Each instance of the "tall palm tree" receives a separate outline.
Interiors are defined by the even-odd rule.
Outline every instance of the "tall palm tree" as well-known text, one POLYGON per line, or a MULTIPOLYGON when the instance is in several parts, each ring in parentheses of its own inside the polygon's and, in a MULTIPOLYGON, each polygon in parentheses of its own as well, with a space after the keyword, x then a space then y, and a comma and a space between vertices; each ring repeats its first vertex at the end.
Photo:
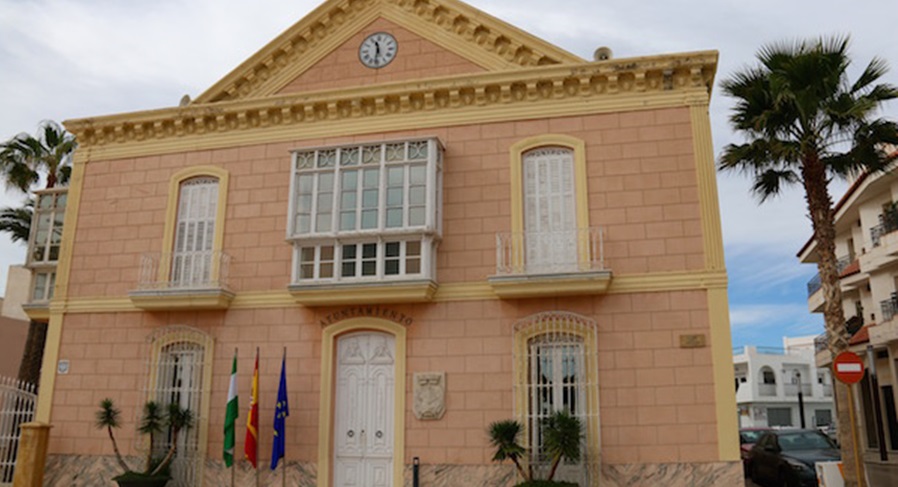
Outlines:
MULTIPOLYGON (((846 330, 835 253, 834 209, 827 185, 834 178, 848 178, 864 172, 885 170, 896 157, 888 149, 888 144, 898 144, 898 125, 877 116, 877 112, 883 102, 898 97, 898 88, 878 81, 888 70, 882 59, 874 58, 854 81, 849 80, 848 36, 824 39, 773 44, 759 49, 756 66, 744 68, 722 82, 723 91, 737 100, 730 118, 732 127, 746 137, 746 143, 727 145, 720 159, 719 169, 741 171, 753 177, 752 191, 763 201, 780 193, 785 187, 800 184, 804 190, 818 256, 818 269, 825 301, 823 310, 829 350, 834 356, 848 348, 849 337, 846 330)), ((855 470, 854 445, 847 409, 848 389, 840 382, 836 395, 839 417, 839 429, 847 486, 856 487, 858 474, 855 470)))
MULTIPOLYGON (((44 121, 40 125, 36 135, 32 136, 26 133, 21 133, 0 144, 0 177, 7 186, 27 193, 44 178, 45 182, 45 189, 67 184, 71 174, 72 155, 77 145, 75 137, 54 121, 44 121)), ((45 323, 32 322, 29 328, 25 349, 19 371, 19 379, 38 385, 46 336, 47 327, 45 323)), ((13 233, 13 241, 20 239, 27 243, 31 222, 18 219, 28 211, 27 207, 19 209, 9 209, 10 220, 6 218, 7 210, 0 219, 0 231, 13 233)))
POLYGON ((23 192, 27 192, 45 176, 45 188, 52 188, 59 184, 66 184, 70 176, 72 155, 77 145, 75 137, 54 121, 43 121, 40 126, 36 137, 26 133, 21 133, 0 144, 0 174, 8 186, 16 187, 23 192))

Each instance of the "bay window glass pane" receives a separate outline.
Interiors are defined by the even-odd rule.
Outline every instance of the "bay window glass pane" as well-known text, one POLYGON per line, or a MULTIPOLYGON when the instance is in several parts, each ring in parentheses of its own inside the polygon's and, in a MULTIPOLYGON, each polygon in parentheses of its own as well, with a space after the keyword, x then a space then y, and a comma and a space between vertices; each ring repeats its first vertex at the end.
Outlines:
POLYGON ((352 277, 356 275, 356 245, 342 245, 342 266, 341 275, 344 277, 352 277))
POLYGON ((384 271, 385 275, 398 275, 400 272, 400 258, 401 242, 389 242, 384 245, 385 261, 385 269, 384 271))
POLYGON ((334 246, 322 246, 320 249, 319 278, 332 278, 334 270, 334 246))
POLYGON ((426 190, 424 186, 412 186, 409 190, 409 205, 424 205, 426 201, 425 197, 426 195, 426 190))
POLYGON ((388 209, 386 216, 386 226, 389 228, 396 228, 402 226, 402 209, 388 209))
POLYGON ((300 279, 314 279, 314 260, 315 248, 309 247, 301 248, 300 265, 300 279))
POLYGON ((410 208, 409 213, 409 226, 419 226, 425 224, 426 213, 424 207, 416 207, 414 208, 410 208))
POLYGON ((43 273, 39 273, 34 275, 34 283, 32 297, 33 301, 40 301, 46 299, 45 293, 47 274, 43 273))
POLYGON ((416 185, 421 185, 425 184, 426 180, 426 166, 418 164, 418 165, 410 166, 410 180, 411 184, 416 185))
POLYGON ((421 242, 417 241, 409 241, 405 243, 406 247, 406 274, 419 274, 421 271, 421 242))
POLYGON ((57 196, 57 209, 63 212, 66 206, 67 200, 67 193, 63 193, 58 195, 57 196))
POLYGON ((362 276, 369 276, 376 275, 377 244, 371 243, 371 244, 362 244, 362 276))
POLYGON ((316 220, 316 231, 321 232, 327 232, 331 231, 331 219, 333 203, 334 177, 334 173, 323 173, 319 175, 316 220))
POLYGON ((358 178, 358 171, 347 171, 342 174, 342 190, 340 206, 341 210, 340 217, 341 222, 340 227, 341 230, 354 230, 356 227, 356 221, 358 178))

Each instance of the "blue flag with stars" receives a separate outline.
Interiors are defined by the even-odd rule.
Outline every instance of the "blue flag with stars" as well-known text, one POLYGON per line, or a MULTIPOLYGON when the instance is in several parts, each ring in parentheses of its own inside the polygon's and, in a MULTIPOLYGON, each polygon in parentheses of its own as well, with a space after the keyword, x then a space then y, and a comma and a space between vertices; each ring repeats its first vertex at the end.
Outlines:
POLYGON ((289 413, 286 383, 285 368, 285 355, 283 357, 277 399, 274 416, 274 428, 273 443, 270 469, 275 470, 280 459, 284 457, 285 453, 285 420, 289 413))

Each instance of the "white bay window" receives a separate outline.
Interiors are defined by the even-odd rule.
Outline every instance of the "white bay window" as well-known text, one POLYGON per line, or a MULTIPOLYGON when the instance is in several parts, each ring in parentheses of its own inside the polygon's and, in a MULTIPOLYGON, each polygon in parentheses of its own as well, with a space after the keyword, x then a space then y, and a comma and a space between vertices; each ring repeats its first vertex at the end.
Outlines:
POLYGON ((298 150, 294 154, 293 162, 289 238, 295 246, 293 283, 297 285, 354 282, 435 280, 434 250, 440 239, 441 171, 442 147, 436 138, 298 150))

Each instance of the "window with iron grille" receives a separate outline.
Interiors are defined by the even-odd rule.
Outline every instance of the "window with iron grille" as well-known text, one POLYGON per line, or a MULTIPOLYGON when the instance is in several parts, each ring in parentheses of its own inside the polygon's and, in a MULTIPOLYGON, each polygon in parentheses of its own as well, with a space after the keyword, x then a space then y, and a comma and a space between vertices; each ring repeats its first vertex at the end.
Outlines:
POLYGON ((597 478, 599 466, 599 440, 596 338, 594 321, 575 314, 563 312, 539 313, 515 325, 516 410, 520 421, 524 427, 527 446, 531 456, 530 462, 537 474, 546 474, 552 463, 544 448, 545 420, 555 412, 564 411, 580 419, 583 429, 581 459, 578 463, 562 462, 556 474, 556 479, 588 486, 591 478, 597 478))
MULTIPOLYGON (((203 467, 208 408, 208 384, 204 383, 210 378, 211 338, 203 332, 189 327, 174 326, 161 330, 150 338, 150 359, 148 364, 149 378, 147 399, 157 402, 164 412, 173 403, 191 412, 194 419, 193 427, 179 432, 176 455, 171 467, 172 480, 168 485, 175 487, 194 487, 202 485, 203 467)), ((153 455, 160 458, 169 451, 173 438, 169 430, 156 436, 153 455)))
POLYGON ((294 283, 356 281, 434 279, 434 252, 440 236, 441 174, 442 147, 435 138, 301 150, 294 153, 288 237, 295 243, 294 283))

